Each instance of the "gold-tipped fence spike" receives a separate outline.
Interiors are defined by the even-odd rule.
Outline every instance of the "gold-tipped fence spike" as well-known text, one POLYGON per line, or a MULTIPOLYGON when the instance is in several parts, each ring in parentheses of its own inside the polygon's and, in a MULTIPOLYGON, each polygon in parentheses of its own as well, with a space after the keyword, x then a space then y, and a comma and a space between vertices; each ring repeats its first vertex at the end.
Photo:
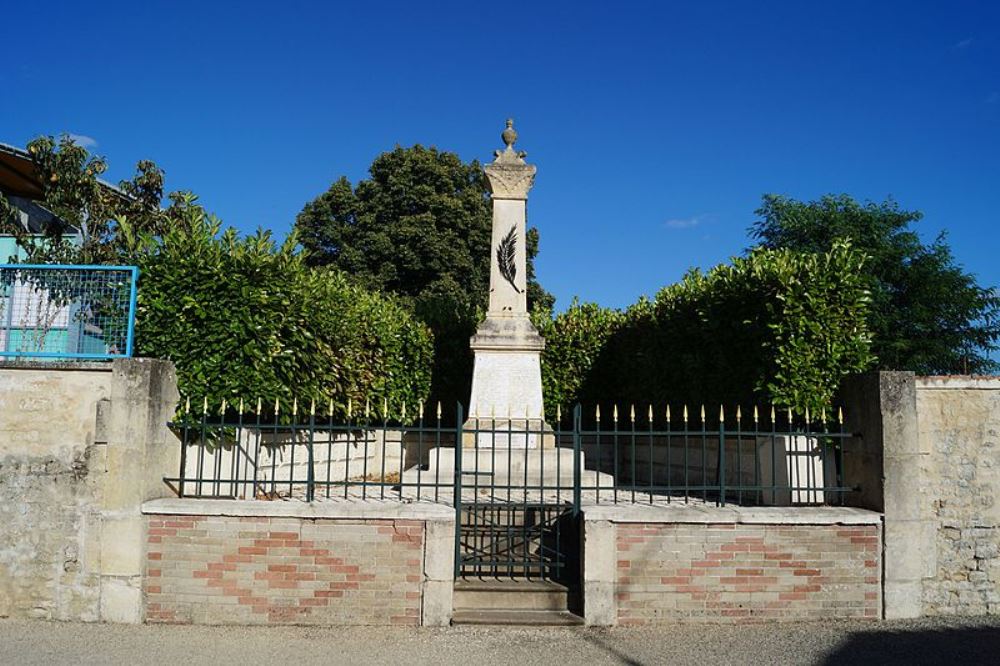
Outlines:
POLYGON ((185 403, 185 412, 189 414, 190 412, 190 397, 187 397, 185 403))
POLYGON ((687 405, 685 404, 683 407, 683 420, 685 424, 688 422, 689 418, 687 405))
POLYGON ((843 411, 842 407, 838 407, 838 423, 842 426, 844 422, 843 411))
POLYGON ((613 407, 613 421, 616 422, 618 421, 618 410, 617 405, 616 403, 613 407))
POLYGON ((826 417, 826 411, 825 407, 821 407, 821 417, 820 422, 821 424, 825 424, 827 420, 826 417))
POLYGON ((367 397, 365 403, 364 415, 366 419, 368 419, 370 414, 370 401, 367 397))
POLYGON ((274 410, 276 416, 279 413, 280 407, 280 399, 276 397, 275 401, 275 405, 274 410))
POLYGON ((806 406, 805 413, 805 419, 807 424, 811 423, 810 413, 810 409, 806 406))
MULTIPOLYGON (((353 407, 352 398, 348 397, 346 408, 346 413, 348 418, 352 417, 353 407)), ((331 400, 331 414, 332 412, 332 398, 331 400)))
POLYGON ((556 416, 556 420, 557 424, 561 422, 562 418, 561 413, 561 405, 557 405, 556 416))
POLYGON ((630 420, 633 424, 635 421, 635 409, 634 404, 630 406, 630 420))
POLYGON ((671 421, 671 409, 669 403, 668 403, 666 407, 666 418, 668 425, 671 421))
POLYGON ((741 422, 742 418, 741 407, 739 404, 737 407, 736 414, 736 418, 738 423, 741 422))
POLYGON ((596 406, 595 413, 595 417, 598 422, 599 422, 601 418, 601 413, 600 406, 598 403, 596 406))
POLYGON ((227 408, 227 400, 223 397, 220 407, 220 413, 219 411, 220 416, 224 416, 227 408))
POLYGON ((260 416, 262 412, 262 398, 258 397, 256 404, 256 413, 259 417, 260 416))
POLYGON ((421 399, 418 403, 418 415, 421 420, 424 416, 425 408, 425 404, 423 400, 421 399))
POLYGON ((401 417, 405 422, 406 416, 406 403, 404 400, 401 405, 401 417))
POLYGON ((755 424, 759 422, 759 416, 758 407, 755 405, 753 409, 753 417, 755 424))
POLYGON ((793 422, 793 411, 791 407, 790 406, 787 410, 788 422, 790 428, 793 422))
POLYGON ((383 418, 388 418, 388 402, 387 397, 383 397, 383 408, 382 412, 383 418))
POLYGON ((244 400, 241 396, 239 404, 239 413, 242 414, 244 413, 244 400))
POLYGON ((442 416, 442 406, 440 401, 438 401, 437 404, 436 417, 439 422, 442 416))
POLYGON ((702 423, 704 423, 706 418, 706 413, 704 404, 702 404, 700 408, 700 416, 702 423))
POLYGON ((774 405, 772 405, 770 411, 770 415, 771 423, 774 424, 776 417, 776 410, 774 405))
POLYGON ((313 398, 310 403, 310 415, 314 417, 316 412, 315 411, 315 399, 313 398))
POLYGON ((648 408, 648 420, 651 424, 652 422, 654 417, 653 412, 653 408, 651 404, 650 404, 648 408))
POLYGON ((208 402, 207 397, 203 397, 203 414, 207 415, 208 411, 208 402))
POLYGON ((297 397, 293 398, 292 414, 293 416, 297 415, 297 411, 298 407, 297 402, 297 397))
POLYGON ((725 416, 724 407, 721 403, 720 405, 719 416, 720 424, 726 423, 725 422, 725 416))

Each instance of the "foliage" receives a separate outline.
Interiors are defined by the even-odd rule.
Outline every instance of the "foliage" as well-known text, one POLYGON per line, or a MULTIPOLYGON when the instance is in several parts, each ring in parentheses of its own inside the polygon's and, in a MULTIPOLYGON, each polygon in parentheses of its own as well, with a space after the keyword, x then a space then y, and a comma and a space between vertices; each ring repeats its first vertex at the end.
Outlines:
MULTIPOLYGON (((492 212, 486 178, 478 161, 466 163, 452 153, 416 145, 409 148, 398 147, 377 157, 369 168, 370 177, 353 185, 343 177, 334 182, 327 191, 305 206, 294 225, 314 265, 331 265, 351 275, 366 287, 402 295, 413 303, 416 312, 435 332, 434 395, 448 404, 468 398, 471 358, 468 343, 488 299, 492 212)), ((528 303, 550 308, 554 300, 534 280, 533 260, 538 248, 538 233, 533 229, 527 233, 528 303)))
POLYGON ((122 253, 126 235, 120 227, 121 220, 128 219, 129 233, 161 234, 169 222, 169 215, 159 207, 163 197, 164 173, 153 162, 144 160, 137 163, 135 177, 120 182, 117 189, 99 179, 108 167, 104 158, 92 155, 64 134, 58 141, 48 136, 39 137, 27 145, 45 194, 41 204, 56 216, 43 223, 42 237, 38 238, 10 213, 10 205, 0 193, 0 232, 14 235, 18 243, 26 252, 28 263, 99 264, 115 263, 122 253))
POLYGON ((576 401, 643 405, 660 401, 733 405, 770 402, 816 413, 829 406, 843 376, 866 369, 873 360, 865 320, 868 299, 862 276, 863 256, 844 242, 837 242, 829 252, 813 254, 761 249, 707 272, 691 271, 680 282, 662 289, 652 301, 643 299, 623 312, 577 304, 548 322, 536 312, 548 340, 543 356, 543 384, 548 409, 553 412, 557 403, 566 408, 576 401))
POLYGON ((902 210, 894 201, 861 204, 846 195, 822 197, 819 201, 803 202, 768 194, 757 213, 760 217, 750 232, 766 248, 784 248, 801 252, 825 252, 841 239, 849 239, 869 255, 864 274, 872 299, 868 321, 873 338, 873 349, 882 368, 914 371, 923 374, 984 373, 1000 370, 1000 364, 990 359, 990 352, 997 350, 1000 339, 1000 297, 997 290, 981 286, 957 264, 943 233, 926 245, 909 226, 923 217, 919 212, 902 210))
POLYGON ((358 406, 368 400, 379 406, 385 398, 396 408, 404 401, 412 405, 427 397, 431 348, 430 333, 395 299, 370 292, 352 283, 336 270, 310 268, 296 251, 294 235, 278 247, 266 231, 241 239, 232 228, 220 233, 220 223, 202 210, 191 196, 176 198, 174 209, 175 225, 158 237, 147 235, 138 238, 133 249, 141 271, 135 344, 141 355, 172 359, 177 366, 179 383, 183 394, 254 404, 259 397, 267 402, 297 398, 303 406, 314 398, 324 414, 331 399, 336 403, 335 411, 342 416, 348 398, 358 406))
POLYGON ((582 399, 581 390, 610 339, 619 331, 625 320, 623 313, 613 309, 604 308, 594 303, 581 303, 574 299, 567 310, 554 317, 549 309, 536 308, 532 313, 532 320, 545 340, 546 346, 542 356, 542 383, 544 399, 550 419, 554 416, 557 405, 565 409, 582 399))

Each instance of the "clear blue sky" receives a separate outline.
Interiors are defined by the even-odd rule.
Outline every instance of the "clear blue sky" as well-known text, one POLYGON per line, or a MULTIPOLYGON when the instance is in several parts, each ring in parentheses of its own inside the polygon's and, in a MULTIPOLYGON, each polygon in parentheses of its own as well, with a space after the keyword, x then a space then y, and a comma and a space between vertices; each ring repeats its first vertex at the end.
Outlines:
POLYGON ((691 266, 709 267, 743 251, 761 193, 776 192, 807 200, 832 192, 880 200, 888 195, 927 216, 918 227, 927 238, 947 229, 958 259, 985 284, 1000 285, 1000 6, 999 2, 601 2, 324 3, 286 2, 13 3, 4 9, 4 44, 0 80, 0 141, 22 145, 37 134, 68 132, 87 137, 110 162, 112 181, 128 175, 136 160, 149 157, 166 169, 169 189, 191 189, 228 224, 248 231, 262 225, 283 236, 301 207, 341 174, 357 181, 380 151, 420 143, 455 151, 466 159, 490 159, 505 118, 513 115, 529 160, 540 168, 529 204, 529 222, 541 229, 540 279, 564 307, 572 296, 620 307, 679 278, 691 266))

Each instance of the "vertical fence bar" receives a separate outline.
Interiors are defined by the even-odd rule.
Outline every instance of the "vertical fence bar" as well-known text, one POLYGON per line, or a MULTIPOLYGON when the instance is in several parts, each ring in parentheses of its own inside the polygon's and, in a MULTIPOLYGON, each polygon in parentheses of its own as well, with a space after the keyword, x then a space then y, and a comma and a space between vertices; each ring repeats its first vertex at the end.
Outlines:
POLYGON ((314 443, 315 433, 315 406, 313 401, 310 408, 309 427, 309 436, 307 446, 307 454, 308 464, 307 477, 306 502, 313 502, 315 498, 314 443))
POLYGON ((461 546, 462 538, 462 450, 463 428, 463 409, 460 402, 456 409, 456 414, 454 466, 454 503, 456 514, 456 528, 454 562, 456 579, 461 576, 462 566, 462 550, 461 546))
POLYGON ((720 506, 726 506, 726 459, 725 436, 725 420, 724 409, 720 404, 719 425, 719 458, 718 465, 719 487, 719 502, 720 506))
MULTIPOLYGON (((580 515, 581 505, 582 482, 581 473, 581 460, 582 454, 581 441, 582 419, 582 406, 578 404, 574 407, 573 418, 573 516, 575 519, 580 515)), ((598 463, 598 469, 594 476, 598 479, 596 484, 599 488, 600 482, 600 466, 598 463)))

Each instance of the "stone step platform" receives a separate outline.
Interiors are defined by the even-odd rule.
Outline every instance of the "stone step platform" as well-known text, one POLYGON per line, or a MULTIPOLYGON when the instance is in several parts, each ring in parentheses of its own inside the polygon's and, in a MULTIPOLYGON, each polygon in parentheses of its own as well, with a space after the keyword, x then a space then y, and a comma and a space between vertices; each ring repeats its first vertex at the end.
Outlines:
POLYGON ((569 611, 571 590, 565 586, 552 581, 537 581, 515 578, 511 579, 460 579, 455 582, 453 624, 489 625, 552 626, 574 626, 583 624, 583 619, 569 611))
POLYGON ((569 590, 566 586, 553 582, 546 581, 498 580, 459 580, 455 582, 454 595, 454 610, 459 611, 530 611, 534 610, 563 611, 568 610, 569 590))
MULTIPOLYGON (((562 489, 571 490, 574 486, 574 450, 560 447, 526 449, 522 448, 491 448, 467 448, 462 450, 461 457, 462 484, 464 488, 523 487, 534 487, 543 486, 547 489, 562 489)), ((453 484, 456 471, 456 453, 453 447, 440 447, 428 451, 425 466, 418 472, 418 465, 403 472, 402 478, 403 484, 415 484, 419 481, 422 485, 453 484)), ((581 486, 585 488, 613 488, 613 477, 608 474, 586 469, 584 455, 580 451, 579 458, 581 486)))
POLYGON ((529 626, 581 626, 585 623, 582 618, 568 611, 536 610, 501 610, 497 611, 483 610, 463 610, 454 612, 452 618, 452 625, 529 626))

